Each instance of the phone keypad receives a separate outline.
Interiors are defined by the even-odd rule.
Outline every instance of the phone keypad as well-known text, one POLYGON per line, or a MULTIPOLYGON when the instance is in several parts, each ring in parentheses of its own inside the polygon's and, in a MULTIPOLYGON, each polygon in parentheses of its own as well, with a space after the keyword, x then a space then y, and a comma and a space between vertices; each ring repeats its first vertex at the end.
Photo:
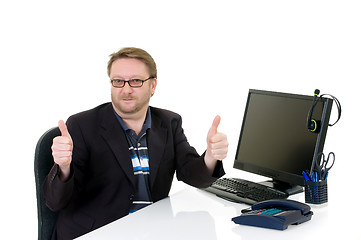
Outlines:
POLYGON ((258 215, 274 215, 278 213, 282 212, 282 210, 276 208, 273 208, 269 209, 263 209, 253 210, 243 214, 246 215, 251 215, 249 214, 258 215))

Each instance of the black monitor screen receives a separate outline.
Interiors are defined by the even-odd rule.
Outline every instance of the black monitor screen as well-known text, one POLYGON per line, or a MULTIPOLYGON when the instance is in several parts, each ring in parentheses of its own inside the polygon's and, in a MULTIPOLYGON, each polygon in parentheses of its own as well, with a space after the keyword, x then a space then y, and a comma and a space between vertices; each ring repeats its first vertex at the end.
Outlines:
MULTIPOLYGON (((315 152, 323 151, 322 150, 325 139, 330 112, 330 108, 326 112, 328 116, 326 119, 327 123, 322 125, 320 134, 310 132, 307 127, 307 120, 308 114, 313 103, 313 97, 300 95, 254 90, 250 90, 249 93, 239 141, 234 166, 236 168, 271 178, 276 181, 287 183, 291 185, 305 185, 301 171, 310 170, 315 152)), ((314 119, 321 120, 324 114, 325 101, 322 98, 317 104, 312 115, 314 119)))

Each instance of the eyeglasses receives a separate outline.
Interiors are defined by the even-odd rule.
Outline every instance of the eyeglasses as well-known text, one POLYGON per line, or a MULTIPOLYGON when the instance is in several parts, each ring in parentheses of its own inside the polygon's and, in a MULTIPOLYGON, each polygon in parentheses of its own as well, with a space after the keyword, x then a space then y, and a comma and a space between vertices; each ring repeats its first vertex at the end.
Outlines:
POLYGON ((137 88, 142 87, 144 82, 154 78, 155 77, 150 77, 144 80, 136 79, 127 80, 117 79, 110 80, 113 87, 119 88, 123 88, 125 85, 125 83, 128 83, 130 87, 137 88))

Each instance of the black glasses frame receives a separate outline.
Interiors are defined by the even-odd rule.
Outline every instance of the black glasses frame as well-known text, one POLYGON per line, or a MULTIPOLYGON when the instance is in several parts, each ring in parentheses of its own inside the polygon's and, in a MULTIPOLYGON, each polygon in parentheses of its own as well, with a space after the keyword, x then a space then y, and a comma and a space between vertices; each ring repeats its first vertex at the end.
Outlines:
POLYGON ((144 82, 148 81, 149 80, 154 78, 155 77, 150 77, 144 80, 138 79, 123 80, 121 79, 116 79, 110 80, 111 83, 113 87, 119 88, 123 88, 124 87, 126 83, 128 83, 130 87, 134 88, 138 88, 143 86, 144 82), (124 83, 121 85, 116 85, 113 83, 117 82, 119 83, 122 82, 124 83), (137 83, 139 82, 142 84, 138 85, 133 85, 137 83))

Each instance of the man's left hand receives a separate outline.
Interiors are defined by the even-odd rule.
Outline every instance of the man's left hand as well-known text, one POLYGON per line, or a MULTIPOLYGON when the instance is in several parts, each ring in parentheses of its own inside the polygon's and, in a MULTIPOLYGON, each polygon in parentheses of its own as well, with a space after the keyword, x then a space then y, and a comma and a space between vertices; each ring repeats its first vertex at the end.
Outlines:
POLYGON ((207 148, 205 156, 205 162, 209 169, 213 170, 216 164, 217 160, 222 160, 226 158, 227 157, 228 149, 228 145, 227 135, 218 131, 218 127, 220 123, 221 119, 218 115, 214 118, 214 120, 210 129, 209 130, 207 137, 207 148))

